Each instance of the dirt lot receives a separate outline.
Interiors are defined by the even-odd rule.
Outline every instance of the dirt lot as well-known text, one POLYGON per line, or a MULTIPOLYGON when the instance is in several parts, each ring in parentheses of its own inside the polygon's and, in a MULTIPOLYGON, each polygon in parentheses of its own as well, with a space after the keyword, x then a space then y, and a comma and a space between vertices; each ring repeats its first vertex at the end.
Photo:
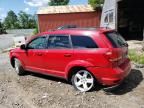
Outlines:
POLYGON ((67 84, 67 82, 63 80, 50 77, 41 75, 33 74, 31 73, 27 75, 21 77, 17 76, 14 70, 10 65, 8 57, 8 53, 1 53, 0 56, 0 108, 144 108, 144 82, 143 77, 144 73, 144 69, 139 69, 133 68, 132 72, 131 73, 121 86, 117 89, 111 92, 111 94, 103 91, 103 87, 99 86, 98 85, 97 89, 92 92, 84 93, 80 93, 77 91, 75 91, 71 85, 67 84))

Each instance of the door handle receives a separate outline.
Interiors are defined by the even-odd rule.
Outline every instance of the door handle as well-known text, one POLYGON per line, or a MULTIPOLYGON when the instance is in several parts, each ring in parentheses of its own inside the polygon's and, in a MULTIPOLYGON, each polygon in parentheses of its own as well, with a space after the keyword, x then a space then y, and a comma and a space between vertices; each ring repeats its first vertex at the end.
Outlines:
POLYGON ((44 54, 40 53, 35 54, 38 56, 42 56, 44 54))
POLYGON ((65 57, 71 57, 73 55, 69 54, 64 54, 65 57))

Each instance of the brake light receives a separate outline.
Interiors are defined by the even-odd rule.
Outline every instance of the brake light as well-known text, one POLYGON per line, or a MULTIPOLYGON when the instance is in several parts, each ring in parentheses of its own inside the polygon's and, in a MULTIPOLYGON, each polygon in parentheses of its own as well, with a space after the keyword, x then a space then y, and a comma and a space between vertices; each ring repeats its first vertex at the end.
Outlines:
POLYGON ((107 57, 108 56, 113 54, 111 53, 113 52, 110 51, 106 52, 107 57))
POLYGON ((122 59, 122 57, 121 56, 117 58, 109 59, 109 61, 114 62, 118 61, 122 59))
POLYGON ((118 54, 111 51, 106 52, 105 54, 107 58, 110 62, 116 62, 122 59, 122 56, 118 55, 118 54))

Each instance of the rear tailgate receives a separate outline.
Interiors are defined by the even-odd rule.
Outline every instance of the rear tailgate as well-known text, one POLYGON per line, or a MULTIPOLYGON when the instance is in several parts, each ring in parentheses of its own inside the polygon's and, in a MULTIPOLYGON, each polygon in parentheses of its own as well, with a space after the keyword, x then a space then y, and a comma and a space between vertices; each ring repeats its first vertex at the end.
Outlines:
POLYGON ((119 65, 125 62, 128 57, 128 44, 127 43, 122 36, 118 33, 114 31, 110 31, 112 32, 106 32, 105 34, 112 47, 111 48, 112 55, 110 55, 114 58, 113 61, 118 65, 119 65))

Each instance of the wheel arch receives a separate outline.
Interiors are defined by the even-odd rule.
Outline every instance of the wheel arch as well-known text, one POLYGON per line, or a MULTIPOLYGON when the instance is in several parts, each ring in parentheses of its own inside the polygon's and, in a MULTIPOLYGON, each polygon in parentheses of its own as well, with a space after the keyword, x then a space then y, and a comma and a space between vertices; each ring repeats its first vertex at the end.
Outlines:
MULTIPOLYGON (((86 69, 87 71, 87 67, 90 67, 95 66, 93 64, 87 61, 81 60, 76 60, 71 62, 66 66, 65 70, 65 74, 66 72, 65 77, 68 81, 72 73, 72 71, 75 71, 79 69, 86 69)), ((91 71, 91 73, 92 73, 92 72, 91 71)), ((73 72, 73 74, 74 74, 74 73, 73 72)))
POLYGON ((20 61, 22 65, 24 69, 25 67, 23 66, 25 66, 23 62, 17 54, 13 54, 10 59, 10 62, 13 68, 15 68, 15 58, 19 60, 20 60, 20 61))
POLYGON ((70 83, 71 81, 72 76, 78 71, 81 70, 86 70, 86 67, 82 66, 74 66, 70 68, 67 73, 67 79, 70 83))
POLYGON ((13 68, 15 68, 15 61, 14 61, 16 57, 14 55, 12 58, 11 56, 10 62, 13 68))

